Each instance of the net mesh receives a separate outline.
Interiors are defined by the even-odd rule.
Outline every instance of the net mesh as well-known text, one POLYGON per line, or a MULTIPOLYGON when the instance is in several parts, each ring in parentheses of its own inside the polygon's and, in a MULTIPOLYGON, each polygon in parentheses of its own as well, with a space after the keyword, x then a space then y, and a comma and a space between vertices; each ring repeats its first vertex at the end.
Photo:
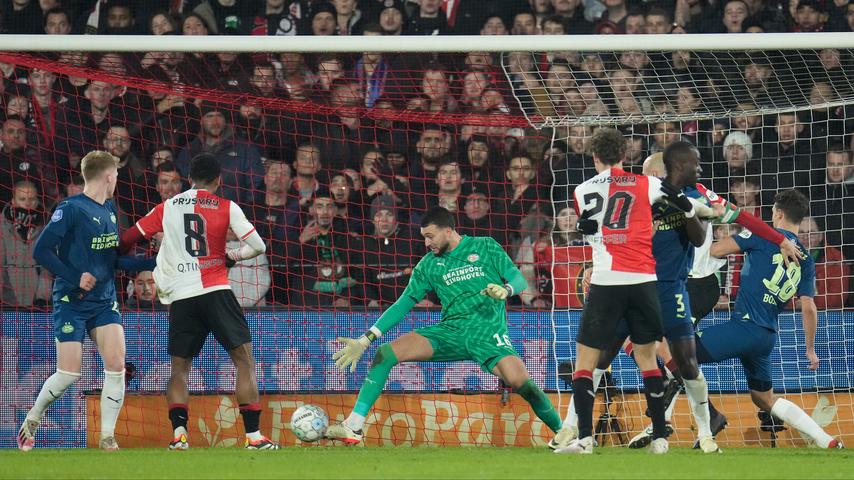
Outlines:
MULTIPOLYGON (((455 212, 460 233, 496 238, 527 278, 530 287, 510 301, 509 334, 535 382, 550 392, 567 391, 562 363, 572 359, 582 300, 581 279, 591 254, 575 234, 571 212, 565 208, 574 186, 594 174, 588 143, 594 129, 604 124, 621 126, 629 143, 631 168, 676 139, 689 138, 703 151, 703 181, 719 193, 765 217, 777 189, 799 187, 810 194, 817 232, 808 239, 819 264, 819 326, 816 347, 823 364, 816 373, 804 369, 802 332, 796 314, 781 315, 780 347, 775 351, 775 383, 836 433, 850 431, 854 410, 849 393, 853 317, 844 309, 850 290, 851 227, 850 84, 845 73, 850 52, 800 51, 781 53, 518 53, 313 55, 261 53, 1 54, 6 75, 0 158, 2 216, 2 392, 0 396, 0 445, 8 446, 54 362, 49 274, 31 260, 32 244, 58 200, 80 191, 79 160, 88 150, 105 149, 122 158, 116 198, 122 227, 126 229, 155 205, 186 188, 189 158, 202 151, 214 152, 224 165, 223 194, 239 203, 268 245, 266 254, 232 268, 228 276, 251 326, 264 409, 261 428, 279 442, 296 441, 287 427, 291 413, 301 403, 317 403, 338 421, 348 414, 369 364, 362 361, 355 375, 338 373, 331 359, 339 336, 357 337, 402 293, 412 268, 426 251, 417 229, 422 213, 439 204, 455 212)), ((543 444, 551 435, 522 401, 473 363, 398 365, 368 421, 368 444, 543 444)), ((155 299, 156 288, 149 273, 117 279, 127 338, 128 398, 117 430, 122 446, 161 446, 171 431, 163 393, 170 372, 166 350, 167 314, 155 299)), ((233 393, 235 373, 227 354, 211 340, 195 363, 190 379, 191 436, 198 445, 233 446, 243 433, 233 393)), ((98 397, 103 374, 94 346, 86 341, 84 378, 47 412, 39 438, 52 446, 79 447, 98 441, 98 397)), ((712 390, 731 422, 724 438, 736 445, 767 443, 739 368, 727 363, 704 368, 712 390)), ((607 406, 616 423, 603 422, 604 441, 619 444, 646 425, 638 375, 631 360, 622 356, 615 362, 607 406)), ((721 271, 718 308, 701 325, 724 321, 737 290, 740 259, 732 257, 721 271)), ((428 296, 387 339, 439 320, 438 299, 428 296)), ((679 442, 694 441, 687 404, 681 401, 674 418, 679 442)), ((137 253, 156 253, 157 237, 137 253)), ((790 443, 802 443, 792 432, 779 434, 790 443)))

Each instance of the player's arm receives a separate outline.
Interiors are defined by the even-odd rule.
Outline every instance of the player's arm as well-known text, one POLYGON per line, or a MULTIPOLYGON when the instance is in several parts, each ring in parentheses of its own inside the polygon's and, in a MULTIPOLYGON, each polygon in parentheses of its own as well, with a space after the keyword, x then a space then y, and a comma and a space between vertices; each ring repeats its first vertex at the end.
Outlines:
POLYGON ((721 205, 724 209, 723 214, 715 219, 715 223, 736 223, 756 234, 759 237, 779 246, 786 265, 792 261, 798 264, 800 259, 805 259, 806 253, 801 251, 798 247, 781 233, 768 225, 759 218, 721 197, 698 182, 695 188, 713 205, 721 205))
POLYGON ((35 243, 33 249, 33 259, 39 264, 58 277, 73 285, 81 285, 81 277, 84 272, 80 272, 62 260, 57 254, 57 250, 62 240, 72 229, 74 218, 74 211, 71 204, 63 201, 56 209, 35 243))
POLYGON ((262 254, 266 251, 266 246, 263 240, 254 227, 251 222, 249 222, 241 208, 234 202, 230 202, 230 226, 232 230, 242 243, 241 247, 227 251, 227 258, 235 262, 254 258, 262 254))
POLYGON ((497 300, 504 300, 525 290, 528 285, 526 278, 516 266, 501 246, 493 239, 489 237, 487 252, 505 283, 502 285, 490 284, 480 293, 489 296, 497 300))
POLYGON ((816 273, 815 264, 812 259, 808 259, 800 264, 801 275, 798 287, 797 294, 800 300, 802 317, 802 321, 805 337, 806 356, 809 362, 809 370, 816 370, 819 365, 819 360, 815 352, 814 345, 814 341, 817 328, 817 308, 814 301, 816 293, 816 273))
POLYGON ((344 347, 334 354, 332 358, 336 361, 336 365, 341 371, 345 371, 349 366, 350 372, 354 372, 360 358, 371 343, 396 326, 406 315, 432 288, 426 276, 421 269, 421 261, 413 270, 408 284, 401 297, 388 308, 383 313, 369 329, 366 333, 356 339, 339 336, 338 341, 344 343, 344 347))
POLYGON ((120 240, 119 251, 121 255, 125 255, 139 242, 144 239, 149 239, 158 233, 163 231, 163 221, 164 203, 161 203, 149 212, 146 216, 142 218, 134 225, 123 233, 120 240))
POLYGON ((116 264, 117 269, 129 272, 152 271, 156 266, 156 258, 144 257, 140 257, 133 255, 122 255, 117 257, 116 264))
POLYGON ((809 370, 816 370, 820 362, 815 352, 814 344, 817 327, 817 309, 813 297, 809 296, 801 296, 800 299, 802 322, 805 338, 806 356, 809 362, 809 370))
POLYGON ((685 226, 685 230, 689 240, 696 248, 702 246, 705 241, 707 224, 699 219, 699 215, 688 218, 685 226))
POLYGON ((732 254, 737 254, 742 252, 741 246, 736 242, 735 237, 728 237, 713 243, 710 248, 710 255, 717 258, 723 258, 732 254))

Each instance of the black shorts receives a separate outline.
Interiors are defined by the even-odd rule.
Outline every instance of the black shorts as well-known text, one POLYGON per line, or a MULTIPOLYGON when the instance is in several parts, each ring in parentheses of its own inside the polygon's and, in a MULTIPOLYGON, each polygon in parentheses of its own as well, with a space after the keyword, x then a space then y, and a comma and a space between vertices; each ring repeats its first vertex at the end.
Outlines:
POLYGON ((175 301, 169 307, 169 327, 168 350, 169 355, 184 358, 193 358, 199 354, 209 333, 213 333, 214 337, 225 350, 229 351, 241 345, 251 342, 250 331, 242 309, 231 290, 217 290, 203 295, 175 301))
POLYGON ((624 318, 633 342, 641 345, 651 343, 663 337, 663 331, 661 309, 656 281, 639 284, 606 286, 600 285, 591 285, 589 294, 582 313, 581 325, 576 341, 586 346, 603 350, 609 348, 617 335, 620 322, 624 318))
POLYGON ((699 278, 689 278, 687 282, 687 288, 690 300, 690 305, 694 323, 695 331, 700 320, 704 318, 712 312, 720 296, 720 285, 716 274, 712 274, 708 276, 699 278))

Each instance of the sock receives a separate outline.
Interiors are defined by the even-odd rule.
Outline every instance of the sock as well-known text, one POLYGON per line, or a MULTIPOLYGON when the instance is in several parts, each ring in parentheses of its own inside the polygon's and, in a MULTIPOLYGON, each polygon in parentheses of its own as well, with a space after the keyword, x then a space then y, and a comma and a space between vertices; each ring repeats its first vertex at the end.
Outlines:
POLYGON ((186 430, 188 422, 188 406, 185 404, 169 404, 169 416, 173 429, 173 430, 177 430, 180 426, 186 430))
POLYGON ((577 370, 573 375, 573 390, 575 403, 575 407, 578 417, 578 437, 580 439, 592 436, 593 430, 592 419, 595 396, 594 387, 592 379, 592 372, 588 370, 577 370))
POLYGON ((814 441, 819 447, 826 448, 834 438, 829 435, 809 416, 799 407, 793 403, 783 398, 779 398, 773 405, 770 413, 787 423, 806 436, 814 441))
POLYGON ((651 370, 643 371, 642 374, 646 399, 651 416, 653 425, 653 439, 664 438, 666 431, 665 427, 666 423, 665 420, 663 399, 664 391, 662 374, 658 368, 651 370))
POLYGON ((684 381, 685 389, 688 400, 698 428, 698 438, 706 437, 712 435, 710 428, 710 414, 708 402, 708 386, 702 371, 700 371, 698 377, 692 380, 686 379, 684 381))
MULTIPOLYGON (((578 417, 575 409, 574 400, 574 394, 567 408, 567 414, 562 425, 564 427, 577 427, 578 423, 578 417)), ((596 368, 592 371, 593 392, 596 393, 601 382, 601 379, 608 370, 596 368)))
POLYGON ((68 372, 57 369, 45 382, 42 387, 33 406, 26 415, 27 419, 38 421, 40 420, 44 412, 51 404, 62 396, 69 386, 76 382, 80 378, 81 374, 77 373, 68 372))
POLYGON ((673 412, 679 396, 679 391, 673 397, 670 403, 665 410, 665 422, 671 422, 673 412))
POLYGON ((261 407, 260 403, 253 403, 251 404, 239 404, 239 410, 244 422, 245 431, 247 436, 251 433, 259 433, 259 427, 261 411, 261 407))
POLYGON ((255 430, 257 431, 251 432, 247 432, 246 434, 246 438, 247 438, 251 441, 258 441, 263 439, 263 437, 260 432, 260 431, 255 430))
POLYGON ((359 414, 355 412, 351 412, 350 414, 344 422, 348 427, 355 431, 361 430, 364 425, 366 418, 364 415, 359 414))
POLYGON ((397 358, 393 350, 389 344, 383 344, 378 349, 375 357, 361 388, 360 388, 353 411, 359 417, 350 416, 347 422, 347 426, 356 431, 361 429, 364 423, 365 417, 381 394, 391 370, 398 362, 397 358))
POLYGON ((534 412, 553 432, 557 433, 561 427, 561 421, 559 415, 550 400, 540 388, 529 378, 523 385, 515 391, 526 400, 531 406, 534 412))
POLYGON ((125 369, 117 372, 104 371, 104 381, 101 396, 101 438, 114 436, 115 426, 120 412, 123 405, 125 388, 125 369))

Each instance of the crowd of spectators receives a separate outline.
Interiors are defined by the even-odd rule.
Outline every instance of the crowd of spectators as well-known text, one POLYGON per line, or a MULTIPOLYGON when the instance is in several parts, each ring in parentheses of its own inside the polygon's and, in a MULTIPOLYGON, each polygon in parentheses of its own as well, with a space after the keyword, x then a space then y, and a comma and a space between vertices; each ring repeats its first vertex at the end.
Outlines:
MULTIPOLYGON (((224 167, 222 195, 239 203, 267 242, 267 254, 232 268, 228 275, 243 306, 336 307, 382 307, 396 300, 425 249, 417 228, 422 212, 436 204, 455 212, 461 234, 494 236, 529 279, 529 288, 513 301, 530 308, 580 308, 580 280, 591 256, 575 229, 576 217, 571 202, 573 187, 595 173, 588 143, 596 126, 580 125, 549 131, 524 128, 522 113, 583 118, 618 117, 628 145, 627 168, 638 170, 643 159, 681 138, 695 143, 702 153, 703 183, 768 221, 773 197, 778 189, 799 188, 811 198, 811 216, 802 223, 801 240, 819 264, 819 307, 836 310, 854 301, 850 271, 854 252, 854 109, 837 100, 854 96, 846 71, 854 64, 850 50, 826 49, 787 55, 776 52, 592 52, 424 54, 263 54, 154 52, 90 54, 66 51, 39 57, 37 67, 0 62, 0 206, 1 302, 8 307, 42 307, 50 301, 50 277, 28 253, 55 203, 82 190, 79 161, 91 149, 107 150, 121 159, 116 197, 122 229, 187 187, 189 160, 201 151, 216 154, 224 167), (637 118, 660 118, 650 124, 637 118)), ((129 1, 5 0, 0 3, 0 27, 5 33, 201 35, 555 35, 853 31, 854 3, 837 1, 685 0, 648 2, 621 0, 281 0, 129 1)), ((158 308, 151 272, 127 280, 126 308, 158 308)), ((728 308, 737 291, 741 258, 733 257, 722 267, 720 308, 728 308)), ((160 244, 157 237, 139 254, 154 254, 160 244)), ((715 226, 715 236, 735 233, 731 226, 715 226)))

